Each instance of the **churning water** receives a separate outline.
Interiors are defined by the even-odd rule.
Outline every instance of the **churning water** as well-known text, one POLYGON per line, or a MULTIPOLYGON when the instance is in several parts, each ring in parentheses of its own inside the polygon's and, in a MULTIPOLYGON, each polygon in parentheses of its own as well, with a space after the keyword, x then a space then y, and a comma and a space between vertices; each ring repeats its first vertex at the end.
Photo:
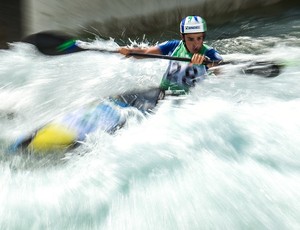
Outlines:
MULTIPOLYGON (((41 55, 30 45, 19 43, 12 44, 11 50, 0 51, 0 156, 0 229, 182 229, 300 229, 300 148, 299 144, 300 130, 300 79, 299 16, 289 13, 295 18, 287 17, 273 23, 263 17, 259 21, 243 23, 244 32, 207 41, 221 52, 226 60, 275 60, 285 65, 280 75, 274 78, 267 78, 239 73, 237 65, 226 65, 217 77, 208 78, 199 85, 184 99, 167 99, 159 103, 156 114, 144 119, 132 118, 124 128, 113 135, 98 131, 89 135, 84 143, 76 149, 67 152, 41 156, 8 154, 7 147, 20 135, 31 131, 48 121, 61 114, 108 96, 136 89, 144 89, 158 85, 168 64, 167 60, 127 59, 117 54, 86 52, 62 56, 50 57, 41 55), (286 32, 278 34, 273 32, 278 28, 286 32)), ((99 39, 93 42, 94 46, 115 49, 118 45, 112 40, 106 41, 99 39)), ((232 32, 241 28, 239 23, 230 25, 232 32)), ((224 26, 224 31, 230 27, 224 26)))

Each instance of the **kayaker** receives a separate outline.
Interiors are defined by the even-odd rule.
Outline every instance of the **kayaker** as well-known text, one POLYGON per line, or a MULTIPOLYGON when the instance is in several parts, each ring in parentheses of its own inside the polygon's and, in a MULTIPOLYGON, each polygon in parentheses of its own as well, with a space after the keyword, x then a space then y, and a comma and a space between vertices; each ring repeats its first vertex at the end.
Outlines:
POLYGON ((199 16, 187 16, 180 22, 180 30, 181 40, 172 40, 164 42, 155 46, 143 49, 141 48, 136 48, 122 47, 118 49, 120 53, 126 56, 130 56, 130 52, 139 52, 143 53, 167 55, 177 57, 182 57, 191 58, 191 62, 187 64, 182 62, 175 61, 171 61, 166 72, 163 77, 160 87, 163 90, 170 90, 174 92, 180 90, 188 91, 191 86, 194 86, 197 81, 201 81, 207 74, 207 69, 218 65, 223 60, 219 53, 213 48, 205 44, 204 41, 206 36, 207 26, 205 20, 199 16), (207 60, 211 60, 209 64, 203 63, 207 60))

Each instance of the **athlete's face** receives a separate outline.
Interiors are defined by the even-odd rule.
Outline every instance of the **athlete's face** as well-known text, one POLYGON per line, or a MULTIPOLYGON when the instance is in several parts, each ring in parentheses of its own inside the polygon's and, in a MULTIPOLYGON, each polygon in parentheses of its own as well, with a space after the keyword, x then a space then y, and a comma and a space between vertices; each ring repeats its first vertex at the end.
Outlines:
POLYGON ((204 33, 196 33, 192 34, 186 34, 182 35, 182 39, 184 40, 187 48, 189 52, 194 54, 199 52, 203 44, 204 38, 204 33))

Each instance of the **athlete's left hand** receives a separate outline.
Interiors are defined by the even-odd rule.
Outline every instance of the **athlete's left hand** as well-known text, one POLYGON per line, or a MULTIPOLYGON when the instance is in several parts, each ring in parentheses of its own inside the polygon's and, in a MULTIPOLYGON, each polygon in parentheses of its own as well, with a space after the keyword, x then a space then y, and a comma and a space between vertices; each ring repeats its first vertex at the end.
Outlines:
POLYGON ((197 54, 197 53, 193 55, 191 60, 191 64, 195 64, 199 65, 203 64, 203 63, 205 60, 205 56, 200 54, 197 54))

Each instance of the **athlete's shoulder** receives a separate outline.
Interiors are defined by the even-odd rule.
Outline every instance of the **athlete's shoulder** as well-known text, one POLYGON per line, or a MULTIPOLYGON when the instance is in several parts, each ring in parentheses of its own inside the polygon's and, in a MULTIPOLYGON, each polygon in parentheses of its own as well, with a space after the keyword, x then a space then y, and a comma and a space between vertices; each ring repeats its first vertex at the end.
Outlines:
POLYGON ((217 61, 221 61, 223 59, 217 50, 210 46, 206 44, 203 44, 203 46, 205 50, 204 54, 212 60, 217 61))
POLYGON ((163 55, 166 55, 171 54, 180 43, 180 40, 169 40, 171 41, 167 41, 159 44, 158 47, 163 55))

